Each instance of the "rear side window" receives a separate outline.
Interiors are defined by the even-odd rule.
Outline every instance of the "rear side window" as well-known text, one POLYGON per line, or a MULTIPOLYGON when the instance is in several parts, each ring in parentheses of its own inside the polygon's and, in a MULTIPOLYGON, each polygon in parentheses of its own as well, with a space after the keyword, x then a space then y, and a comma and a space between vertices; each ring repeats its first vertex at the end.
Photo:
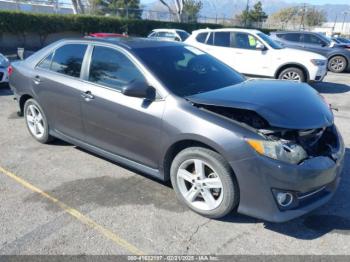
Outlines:
POLYGON ((301 42, 301 34, 297 33, 292 33, 288 34, 283 35, 283 37, 282 38, 288 41, 295 42, 301 42))
POLYGON ((93 50, 90 67, 89 74, 89 81, 95 83, 115 89, 120 90, 126 85, 133 81, 138 80, 145 81, 145 80, 142 74, 130 60, 123 54, 117 50, 106 47, 95 46, 93 50))
POLYGON ((174 38, 175 36, 175 34, 170 32, 158 32, 158 36, 157 34, 158 37, 170 38, 174 38))
POLYGON ((46 69, 50 69, 53 55, 53 53, 51 53, 51 54, 39 63, 38 66, 40 68, 46 69))
POLYGON ((201 43, 205 43, 206 39, 208 35, 208 33, 200 33, 196 36, 196 40, 201 43))
POLYGON ((53 71, 63 74, 75 77, 80 77, 80 73, 85 52, 87 48, 87 45, 81 44, 67 44, 57 49, 54 53, 50 69, 53 71))
POLYGON ((215 35, 214 40, 214 44, 215 46, 230 47, 230 32, 216 32, 215 35))

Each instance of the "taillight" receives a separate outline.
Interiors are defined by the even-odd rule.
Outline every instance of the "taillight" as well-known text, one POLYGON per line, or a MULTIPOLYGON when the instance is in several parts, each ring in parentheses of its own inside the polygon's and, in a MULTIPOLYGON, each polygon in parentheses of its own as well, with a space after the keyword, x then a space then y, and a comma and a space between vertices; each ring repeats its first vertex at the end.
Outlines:
POLYGON ((12 72, 13 74, 13 69, 11 65, 9 65, 7 69, 8 76, 11 76, 12 72))

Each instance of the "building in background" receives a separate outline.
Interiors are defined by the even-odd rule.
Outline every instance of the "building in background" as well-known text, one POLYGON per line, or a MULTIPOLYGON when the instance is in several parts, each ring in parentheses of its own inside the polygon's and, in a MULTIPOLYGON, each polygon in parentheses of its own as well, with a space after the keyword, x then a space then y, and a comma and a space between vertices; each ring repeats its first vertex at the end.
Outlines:
POLYGON ((350 36, 350 22, 335 22, 337 23, 331 22, 326 22, 328 23, 324 23, 321 27, 315 27, 313 31, 317 32, 321 32, 327 35, 327 36, 331 36, 335 34, 340 34, 346 36, 350 36))

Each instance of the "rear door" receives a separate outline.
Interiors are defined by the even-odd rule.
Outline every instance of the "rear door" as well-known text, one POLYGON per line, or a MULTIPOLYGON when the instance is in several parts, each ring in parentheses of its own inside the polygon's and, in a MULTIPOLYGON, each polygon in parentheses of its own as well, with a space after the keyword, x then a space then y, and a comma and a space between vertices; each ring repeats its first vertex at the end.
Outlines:
POLYGON ((299 33, 287 33, 283 34, 280 34, 279 36, 282 40, 283 38, 283 43, 288 47, 297 48, 301 49, 304 48, 304 44, 302 39, 302 35, 299 33))
POLYGON ((160 135, 161 121, 165 103, 164 99, 150 102, 140 98, 130 97, 126 96, 121 93, 122 88, 134 80, 147 81, 139 67, 135 65, 130 56, 121 49, 97 45, 90 51, 90 64, 87 75, 84 77, 86 81, 85 89, 85 93, 89 94, 90 98, 85 99, 82 105, 82 109, 86 134, 88 143, 109 152, 129 159, 153 168, 158 168, 158 158, 160 147, 159 141, 160 135))
POLYGON ((81 74, 82 65, 87 48, 86 44, 69 43, 59 47, 44 59, 36 66, 35 75, 32 83, 36 92, 39 101, 48 117, 50 128, 60 132, 65 135, 81 140, 83 140, 84 136, 81 114, 81 93, 83 89, 83 84, 80 78, 81 74))

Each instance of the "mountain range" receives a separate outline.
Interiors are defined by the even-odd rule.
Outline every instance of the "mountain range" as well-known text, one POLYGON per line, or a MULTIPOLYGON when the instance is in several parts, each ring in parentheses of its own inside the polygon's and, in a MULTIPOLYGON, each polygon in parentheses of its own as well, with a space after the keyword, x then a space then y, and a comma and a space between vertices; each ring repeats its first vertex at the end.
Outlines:
MULTIPOLYGON (((203 6, 200 15, 213 18, 220 17, 231 18, 240 13, 246 8, 247 0, 202 0, 203 6)), ((326 4, 322 5, 311 5, 326 12, 328 22, 332 22, 337 21, 342 22, 345 16, 345 22, 350 22, 350 4, 326 4), (348 15, 344 15, 344 11, 348 11, 348 15)), ((300 6, 301 9, 304 4, 287 2, 283 0, 261 0, 263 7, 263 9, 267 14, 271 14, 283 8, 295 6, 300 6)), ((166 10, 160 3, 160 1, 155 0, 154 2, 150 2, 142 5, 147 9, 154 9, 158 10, 162 8, 166 10)), ((250 0, 250 8, 259 0, 250 0)), ((306 6, 310 6, 307 3, 306 6)))

